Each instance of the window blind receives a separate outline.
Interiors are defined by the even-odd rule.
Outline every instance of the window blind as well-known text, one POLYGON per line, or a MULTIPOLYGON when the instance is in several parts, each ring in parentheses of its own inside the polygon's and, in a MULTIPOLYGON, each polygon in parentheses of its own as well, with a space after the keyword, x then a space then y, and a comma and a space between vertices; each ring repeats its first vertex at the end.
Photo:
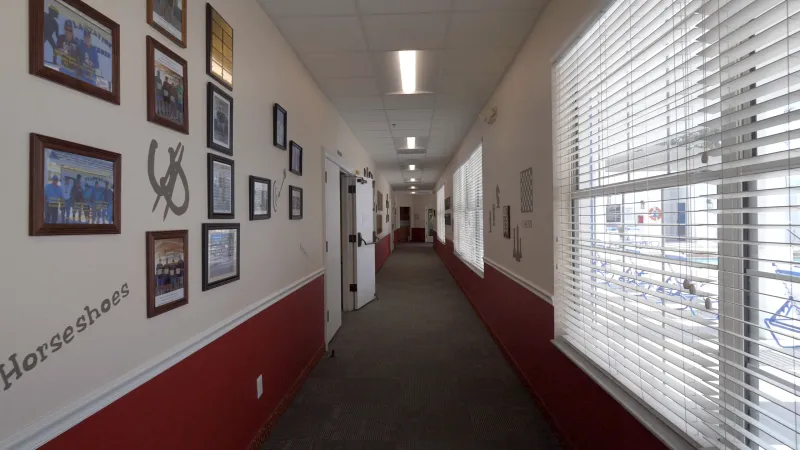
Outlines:
POLYGON ((445 242, 445 221, 444 217, 445 213, 445 187, 441 186, 437 192, 437 236, 440 242, 444 244, 445 242))
POLYGON ((483 190, 482 167, 482 147, 479 147, 455 172, 453 178, 453 200, 455 252, 466 262, 482 273, 483 269, 483 190))
POLYGON ((571 345, 698 447, 733 449, 799 449, 800 311, 792 293, 800 287, 800 117, 800 0, 616 0, 552 67, 553 133, 555 168, 555 339, 571 345))

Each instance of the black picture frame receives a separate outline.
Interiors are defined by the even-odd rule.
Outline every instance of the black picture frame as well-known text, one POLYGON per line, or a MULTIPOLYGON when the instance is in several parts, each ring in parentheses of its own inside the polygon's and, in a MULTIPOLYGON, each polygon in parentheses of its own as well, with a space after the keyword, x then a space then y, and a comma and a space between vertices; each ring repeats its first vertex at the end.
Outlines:
POLYGON ((271 219, 272 193, 272 184, 271 180, 264 178, 251 175, 249 178, 249 193, 250 215, 250 221, 271 219), (255 202, 256 184, 259 183, 267 185, 267 214, 257 214, 255 210, 255 202))
POLYGON ((450 210, 451 208, 451 197, 446 197, 445 200, 444 204, 445 210, 450 210))
POLYGON ((206 68, 207 74, 229 90, 233 91, 234 38, 233 33, 233 29, 230 25, 211 4, 207 3, 206 8, 206 68), (229 75, 230 80, 226 79, 226 74, 229 75))
POLYGON ((445 216, 445 225, 448 226, 452 226, 452 222, 451 215, 450 213, 446 213, 445 216))
POLYGON ((289 158, 290 164, 289 171, 301 177, 303 173, 303 148, 298 144, 294 141, 290 141, 290 145, 289 158), (294 166, 295 159, 294 157, 295 153, 299 153, 298 162, 297 167, 294 166))
POLYGON ((151 318, 188 304, 189 300, 189 284, 188 280, 189 264, 189 249, 188 230, 175 230, 171 231, 164 231, 146 232, 146 263, 147 305, 147 318, 151 318), (182 240, 182 251, 183 255, 182 264, 178 270, 182 277, 181 281, 183 292, 183 298, 169 302, 160 306, 156 306, 157 295, 156 291, 159 287, 155 275, 156 266, 155 245, 157 241, 166 241, 169 240, 182 240))
POLYGON ((202 291, 207 291, 236 281, 240 279, 240 253, 241 243, 240 224, 236 223, 206 223, 202 225, 203 236, 202 237, 202 260, 203 264, 202 273, 202 291), (218 230, 235 230, 236 238, 236 253, 235 257, 236 263, 236 270, 234 275, 217 280, 211 281, 209 270, 209 233, 218 230))
POLYGON ((303 219, 303 189, 298 187, 293 186, 289 185, 289 216, 290 220, 299 220, 303 219), (293 200, 295 191, 299 193, 300 205, 300 214, 294 214, 293 209, 293 200))
POLYGON ((232 156, 234 147, 234 125, 233 121, 234 115, 234 99, 224 91, 218 87, 212 82, 208 82, 207 89, 207 146, 216 151, 232 156), (215 138, 215 128, 217 116, 214 103, 216 95, 229 104, 227 129, 228 133, 228 146, 226 147, 223 142, 215 138))
POLYGON ((508 239, 512 238, 511 237, 511 230, 510 213, 511 209, 510 206, 503 206, 503 236, 508 239))
POLYGON ((288 128, 288 112, 279 104, 275 102, 273 109, 273 145, 282 150, 287 150, 288 128), (279 135, 278 118, 281 114, 283 119, 282 124, 283 139, 279 141, 279 135))
POLYGON ((209 153, 207 159, 207 182, 208 204, 208 219, 235 219, 235 166, 233 160, 222 157, 215 154, 209 153), (231 180, 230 189, 230 212, 217 212, 214 207, 214 164, 217 163, 230 166, 230 176, 231 180))

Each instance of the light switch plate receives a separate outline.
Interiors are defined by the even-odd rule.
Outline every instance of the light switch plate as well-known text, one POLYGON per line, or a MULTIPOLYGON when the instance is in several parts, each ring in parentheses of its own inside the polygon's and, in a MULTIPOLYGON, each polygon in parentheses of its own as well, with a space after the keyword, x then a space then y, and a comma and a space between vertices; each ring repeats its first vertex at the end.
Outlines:
POLYGON ((260 399, 263 394, 263 376, 259 375, 256 381, 257 387, 257 398, 260 399))

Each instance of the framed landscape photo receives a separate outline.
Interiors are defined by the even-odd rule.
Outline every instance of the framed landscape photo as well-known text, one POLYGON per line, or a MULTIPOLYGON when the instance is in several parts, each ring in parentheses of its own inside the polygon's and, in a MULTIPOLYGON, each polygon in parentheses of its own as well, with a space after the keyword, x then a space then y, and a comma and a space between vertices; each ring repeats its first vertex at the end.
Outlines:
POLYGON ((146 232, 147 312, 147 317, 151 318, 187 304, 189 299, 188 290, 188 265, 189 259, 188 230, 167 231, 146 232))
POLYGON ((268 179, 254 176, 250 176, 249 180, 250 202, 250 220, 263 220, 271 218, 271 181, 268 179))
POLYGON ((180 47, 187 48, 187 0, 147 0, 147 23, 152 26, 180 47))
POLYGON ((29 189, 29 236, 100 234, 119 234, 121 230, 121 155, 116 153, 46 136, 31 134, 29 189))
POLYGON ((207 89, 207 146, 215 150, 229 155, 233 155, 233 98, 220 89, 212 82, 208 82, 207 89))
POLYGON ((240 224, 202 224, 203 271, 202 290, 205 291, 236 281, 240 279, 240 224))
POLYGON ((188 98, 188 77, 187 62, 176 54, 150 36, 147 37, 147 117, 148 121, 170 128, 182 133, 189 134, 188 98))
POLYGON ((208 219, 231 219, 235 218, 235 214, 234 207, 235 203, 234 188, 234 161, 209 153, 208 156, 208 219))
POLYGON ((207 54, 207 74, 215 79, 229 90, 233 90, 233 29, 211 5, 207 3, 206 8, 206 32, 207 54))
POLYGON ((29 73, 115 104, 120 105, 120 28, 118 24, 80 0, 29 0, 29 73))
POLYGON ((298 187, 293 186, 289 185, 290 215, 290 220, 301 220, 303 217, 303 189, 298 187))
POLYGON ((273 130, 274 146, 285 151, 287 148, 287 111, 275 102, 273 110, 273 130))
POLYGON ((293 141, 290 141, 290 172, 291 172, 297 175, 302 176, 303 170, 303 148, 293 141))

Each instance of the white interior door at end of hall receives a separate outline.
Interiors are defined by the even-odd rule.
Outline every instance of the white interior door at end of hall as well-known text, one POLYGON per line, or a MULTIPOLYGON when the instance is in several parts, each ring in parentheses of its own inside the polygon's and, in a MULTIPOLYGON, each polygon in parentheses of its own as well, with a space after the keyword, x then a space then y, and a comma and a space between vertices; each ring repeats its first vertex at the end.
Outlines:
POLYGON ((342 324, 342 278, 341 255, 341 210, 340 169, 336 164, 327 159, 325 159, 325 237, 326 241, 325 264, 326 343, 330 342, 342 324))
POLYGON ((361 236, 363 240, 356 250, 356 282, 357 286, 356 309, 363 307, 375 298, 375 245, 365 245, 363 241, 372 243, 374 230, 373 191, 370 181, 366 183, 356 183, 356 230, 361 236))
POLYGON ((426 211, 426 235, 425 240, 428 244, 433 242, 434 235, 436 232, 436 214, 434 209, 427 208, 426 211))

